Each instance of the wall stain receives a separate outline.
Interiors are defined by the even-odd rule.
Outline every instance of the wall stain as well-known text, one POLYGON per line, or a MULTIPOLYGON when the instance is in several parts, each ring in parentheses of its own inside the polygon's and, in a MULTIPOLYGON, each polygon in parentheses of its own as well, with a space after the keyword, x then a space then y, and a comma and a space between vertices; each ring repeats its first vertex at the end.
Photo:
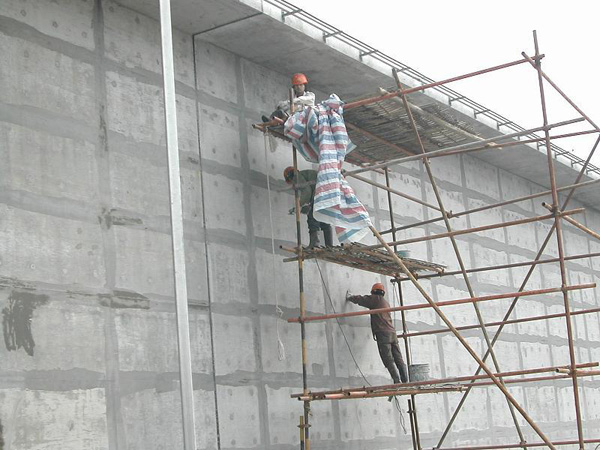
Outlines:
POLYGON ((113 308, 150 309, 150 302, 149 298, 141 294, 132 291, 118 290, 114 289, 112 295, 103 294, 99 296, 99 303, 103 306, 113 308))
POLYGON ((37 295, 25 292, 12 291, 8 299, 9 303, 2 311, 3 319, 2 317, 3 332, 5 344, 8 351, 16 351, 22 347, 28 355, 33 356, 35 344, 32 333, 32 321, 33 311, 39 306, 45 304, 48 300, 48 295, 37 295))

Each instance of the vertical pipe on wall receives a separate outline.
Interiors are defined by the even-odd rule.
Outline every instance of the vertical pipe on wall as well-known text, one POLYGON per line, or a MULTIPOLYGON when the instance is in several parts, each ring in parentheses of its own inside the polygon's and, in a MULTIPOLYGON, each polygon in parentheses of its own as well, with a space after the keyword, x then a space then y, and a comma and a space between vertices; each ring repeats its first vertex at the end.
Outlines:
POLYGON ((181 194, 177 128, 175 83, 170 5, 170 0, 159 0, 160 8, 162 59, 167 151, 172 235, 173 263, 175 292, 180 379, 184 450, 195 450, 196 446, 192 372, 189 327, 183 225, 183 216, 181 194))

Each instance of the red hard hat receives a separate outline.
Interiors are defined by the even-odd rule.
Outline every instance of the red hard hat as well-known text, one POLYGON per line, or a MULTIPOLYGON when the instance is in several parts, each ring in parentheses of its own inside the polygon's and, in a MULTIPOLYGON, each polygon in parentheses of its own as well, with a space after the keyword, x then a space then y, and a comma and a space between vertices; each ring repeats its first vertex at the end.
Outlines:
POLYGON ((385 293, 385 288, 383 284, 381 283, 376 283, 372 286, 371 291, 371 293, 373 293, 378 290, 383 291, 381 292, 385 293))
POLYGON ((294 177, 294 168, 290 166, 285 168, 283 174, 284 178, 287 183, 291 183, 294 177))
POLYGON ((305 74, 301 73, 297 73, 292 76, 292 85, 296 85, 307 84, 308 82, 308 80, 305 74))

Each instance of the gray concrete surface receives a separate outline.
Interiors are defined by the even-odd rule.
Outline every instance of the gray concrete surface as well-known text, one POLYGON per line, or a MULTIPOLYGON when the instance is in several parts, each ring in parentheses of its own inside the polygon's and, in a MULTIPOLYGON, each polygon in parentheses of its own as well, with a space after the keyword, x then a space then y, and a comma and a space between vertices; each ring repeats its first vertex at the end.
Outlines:
MULTIPOLYGON (((0 297, 4 341, 0 348, 0 448, 13 450, 182 449, 181 423, 168 212, 168 198, 158 22, 109 0, 6 0, 0 4, 0 43, 5 59, 0 68, 0 297)), ((281 172, 292 161, 289 145, 278 141, 275 151, 265 150, 263 136, 249 125, 286 95, 288 77, 183 31, 175 31, 175 44, 180 145, 198 443, 200 449, 297 449, 297 424, 302 406, 288 397, 301 389, 300 330, 277 315, 278 304, 286 317, 298 314, 296 266, 282 263, 279 252, 273 261, 266 179, 270 177, 275 243, 291 245, 295 238, 290 192, 282 190, 281 172), (285 359, 279 359, 278 338, 285 347, 285 359)), ((316 389, 365 384, 344 342, 343 330, 363 373, 373 385, 389 382, 372 341, 366 316, 340 321, 308 325, 309 385, 316 389)), ((313 404, 313 449, 408 449, 411 437, 403 432, 399 413, 384 399, 313 404)), ((541 186, 468 156, 434 160, 433 165, 447 208, 458 210, 544 190, 541 186)), ((496 348, 504 370, 568 363, 566 332, 561 320, 508 326, 496 348)), ((447 443, 459 445, 517 442, 506 405, 496 388, 474 390, 447 443)), ((458 239, 469 267, 531 259, 550 226, 545 223, 491 231, 458 239)), ((509 388, 551 438, 575 438, 573 399, 568 381, 509 388)), ((306 264, 306 285, 309 313, 331 312, 328 292, 337 311, 353 309, 343 303, 344 292, 363 293, 380 277, 329 264, 306 264)), ((435 335, 411 340, 414 362, 430 363, 433 376, 467 375, 476 366, 451 336, 435 335)), ((457 394, 419 396, 418 405, 423 444, 433 446, 459 398, 457 394)), ((600 360, 600 326, 598 314, 574 318, 578 362, 600 360)), ((546 213, 537 200, 454 220, 456 229, 546 213)), ((412 163, 394 168, 391 183, 408 193, 435 201, 421 165, 412 163)), ((481 295, 517 290, 525 272, 523 268, 473 276, 474 289, 481 295)), ((600 430, 598 379, 581 381, 586 437, 600 430)), ((386 196, 367 185, 351 182, 381 230, 389 226, 386 196)), ((457 267, 452 250, 446 241, 430 241, 410 245, 413 256, 457 267)), ((563 311, 560 295, 522 299, 516 313, 518 317, 563 311)), ((422 283, 437 301, 468 296, 462 280, 445 278, 422 283)), ((569 283, 596 282, 600 273, 600 260, 569 262, 569 283)), ((565 227, 568 255, 600 250, 600 244, 576 229, 565 227)), ((426 209, 394 198, 397 224, 430 218, 426 209)), ((531 289, 560 285, 558 268, 545 264, 530 281, 531 289)), ((430 310, 408 313, 410 330, 429 330, 441 325, 430 310)), ((572 294, 574 309, 598 306, 599 289, 572 294)), ((447 310, 456 324, 475 323, 472 308, 465 306, 447 310)), ((509 301, 482 304, 485 320, 499 320, 509 301)), ((590 207, 579 219, 596 230, 600 213, 590 207)), ((441 226, 433 225, 406 232, 406 237, 442 232, 441 226)), ((464 332, 477 351, 484 350, 480 332, 464 332)), ((406 286, 404 294, 408 304, 421 301, 414 288, 406 286)), ((207 27, 231 10, 217 8, 215 17, 203 16, 207 27)), ((552 242, 546 255, 557 256, 552 242)), ((249 12, 241 5, 234 15, 249 12)), ((369 175, 382 183, 381 174, 369 175)))

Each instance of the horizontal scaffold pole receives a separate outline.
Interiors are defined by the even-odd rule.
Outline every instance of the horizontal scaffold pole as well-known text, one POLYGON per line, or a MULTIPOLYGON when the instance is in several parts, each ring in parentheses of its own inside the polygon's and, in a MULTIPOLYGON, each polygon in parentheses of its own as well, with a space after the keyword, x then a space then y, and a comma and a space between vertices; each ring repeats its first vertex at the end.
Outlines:
MULTIPOLYGON (((520 267, 559 262, 560 258, 549 258, 551 259, 536 260, 500 265, 469 269, 466 270, 467 273, 474 273, 520 267)), ((456 271, 442 272, 434 274, 423 275, 419 275, 417 279, 426 279, 457 275, 462 273, 462 271, 458 270, 456 271)), ((575 255, 564 257, 564 261, 568 261, 596 257, 600 256, 600 252, 599 252, 585 254, 575 255)), ((395 278, 392 282, 400 281, 401 282, 410 280, 404 276, 399 278, 395 278)))
POLYGON ((387 167, 394 165, 412 161, 443 156, 450 154, 457 154, 461 152, 469 152, 475 150, 481 150, 487 148, 498 141, 516 138, 532 134, 536 132, 549 130, 555 128, 581 122, 586 119, 580 117, 565 121, 507 134, 500 135, 480 141, 466 143, 416 155, 403 157, 380 163, 368 165, 361 168, 350 171, 345 171, 344 175, 354 174, 387 167))
MULTIPOLYGON (((417 387, 451 383, 455 383, 474 380, 480 380, 490 378, 486 373, 481 375, 454 377, 413 382, 393 384, 378 386, 366 386, 342 389, 324 391, 310 392, 313 394, 319 394, 342 393, 351 392, 361 390, 368 391, 390 389, 396 387, 417 387)), ((569 370, 571 366, 563 365, 557 366, 549 366, 537 368, 516 370, 516 371, 499 372, 494 374, 497 377, 505 377, 526 375, 555 372, 563 370, 569 370)), ((598 362, 590 362, 586 363, 581 363, 577 365, 577 369, 583 369, 596 367, 600 366, 598 362)), ((303 394, 299 393, 297 394, 292 394, 290 398, 300 398, 303 394)))
MULTIPOLYGON (((529 322, 542 320, 546 320, 565 317, 566 313, 555 313, 557 314, 552 314, 528 317, 503 321, 484 323, 485 327, 491 327, 529 322)), ((434 330, 414 332, 403 334, 397 334, 398 338, 403 338, 412 337, 435 334, 447 333, 452 330, 446 329, 434 329, 434 330)), ((571 316, 575 316, 600 312, 600 308, 593 308, 591 309, 579 310, 571 312, 571 316)), ((456 327, 457 330, 461 331, 473 329, 479 329, 482 327, 479 324, 475 325, 469 325, 456 327)))
MULTIPOLYGON (((424 90, 457 81, 514 66, 528 62, 527 58, 522 59, 484 69, 436 82, 434 82, 403 90, 398 90, 385 95, 365 99, 347 103, 344 107, 344 110, 349 110, 361 106, 367 105, 398 96, 424 90)), ((534 57, 534 59, 540 59, 544 57, 544 55, 539 55, 538 57, 534 57)))
MULTIPOLYGON (((457 218, 469 214, 471 214, 503 206, 529 200, 540 197, 550 195, 552 191, 549 190, 501 202, 483 206, 476 208, 455 213, 450 211, 447 216, 450 218, 457 218)), ((394 231, 401 231, 407 229, 444 220, 442 216, 400 227, 396 227, 382 232, 379 234, 388 234, 394 231)), ((557 189, 558 192, 571 189, 576 189, 589 186, 600 182, 600 179, 596 179, 581 183, 565 186, 557 189)))
MULTIPOLYGON (((330 400, 357 399, 366 398, 385 397, 401 395, 410 395, 434 393, 449 392, 460 392, 472 387, 486 387, 495 384, 491 381, 476 381, 467 385, 459 383, 430 388, 424 387, 412 388, 410 387, 406 388, 400 384, 392 388, 371 391, 363 390, 354 390, 349 392, 327 393, 318 392, 305 394, 300 394, 297 398, 301 401, 330 400)), ((502 379, 505 384, 521 384, 533 382, 550 381, 560 381, 570 378, 572 374, 555 375, 534 377, 502 379)), ((577 370, 575 375, 578 377, 584 377, 600 375, 600 371, 581 371, 577 370)))
MULTIPOLYGON (((585 208, 578 208, 565 211, 555 214, 551 214, 522 219, 494 224, 460 230, 426 236, 417 237, 409 239, 402 240, 386 243, 389 245, 401 245, 432 240, 478 232, 524 224, 543 220, 554 219, 556 216, 561 217, 580 213, 584 212, 585 208)), ((383 243, 378 245, 366 246, 365 250, 375 249, 383 247, 383 243)))
MULTIPOLYGON (((461 450, 485 450, 506 449, 528 447, 544 447, 548 445, 542 442, 530 443, 526 443, 497 445, 479 446, 461 446, 461 450)), ((579 440, 565 440, 563 441, 554 441, 551 443, 555 446, 575 445, 579 444, 579 440)), ((583 443, 589 444, 600 443, 600 438, 598 439, 584 439, 583 443)), ((454 448, 450 447, 445 448, 441 447, 436 450, 455 450, 454 448)))
POLYGON ((382 189, 394 194, 422 205, 440 212, 440 208, 434 205, 428 203, 422 200, 399 191, 368 179, 355 174, 349 174, 346 176, 349 176, 366 183, 382 189))
MULTIPOLYGON (((557 370, 558 375, 545 376, 521 378, 512 378, 504 381, 508 384, 517 384, 531 382, 552 381, 569 380, 572 376, 570 369, 562 369, 561 371, 557 370)), ((583 371, 576 368, 575 375, 577 377, 581 377, 596 376, 600 375, 600 371, 583 371)), ((485 387, 494 385, 491 381, 474 381, 476 382, 470 383, 468 387, 485 387)))
MULTIPOLYGON (((434 303, 437 307, 447 306, 451 306, 469 303, 487 301, 526 296, 541 295, 560 292, 594 288, 596 287, 596 283, 583 284, 553 288, 549 288, 529 291, 515 292, 485 296, 465 298, 434 303)), ((423 309, 433 307, 428 303, 422 304, 408 305, 396 307, 382 308, 370 310, 365 310, 314 316, 309 316, 289 318, 287 321, 291 323, 311 322, 337 318, 377 314, 389 312, 423 309)))

